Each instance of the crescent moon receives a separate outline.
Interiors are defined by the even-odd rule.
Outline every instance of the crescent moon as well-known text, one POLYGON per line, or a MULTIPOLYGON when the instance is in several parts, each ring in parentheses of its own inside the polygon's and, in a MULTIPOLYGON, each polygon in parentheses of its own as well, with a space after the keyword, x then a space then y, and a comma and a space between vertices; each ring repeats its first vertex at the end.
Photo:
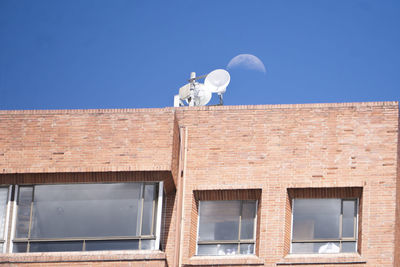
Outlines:
POLYGON ((266 73, 266 69, 262 61, 257 57, 251 54, 240 54, 231 59, 227 66, 227 69, 229 69, 237 67, 242 67, 248 69, 259 71, 265 73, 266 73))

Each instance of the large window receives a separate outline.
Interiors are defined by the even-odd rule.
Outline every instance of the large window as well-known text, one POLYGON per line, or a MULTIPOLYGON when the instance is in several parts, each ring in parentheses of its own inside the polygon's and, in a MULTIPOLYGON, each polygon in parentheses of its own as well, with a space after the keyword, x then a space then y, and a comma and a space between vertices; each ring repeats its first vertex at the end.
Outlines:
POLYGON ((13 252, 79 251, 141 249, 158 249, 158 240, 156 232, 156 226, 160 216, 157 216, 158 203, 161 199, 158 193, 160 184, 154 183, 114 183, 112 184, 75 184, 20 186, 16 189, 17 203, 15 234, 13 240, 13 252))
POLYGON ((307 199, 297 198, 293 200, 292 240, 291 247, 291 253, 336 253, 357 252, 357 199, 343 199, 329 198, 323 199, 319 198, 313 199, 307 199))
POLYGON ((225 255, 248 254, 254 254, 256 213, 257 201, 238 201, 200 201, 198 237, 197 244, 197 255, 225 255))

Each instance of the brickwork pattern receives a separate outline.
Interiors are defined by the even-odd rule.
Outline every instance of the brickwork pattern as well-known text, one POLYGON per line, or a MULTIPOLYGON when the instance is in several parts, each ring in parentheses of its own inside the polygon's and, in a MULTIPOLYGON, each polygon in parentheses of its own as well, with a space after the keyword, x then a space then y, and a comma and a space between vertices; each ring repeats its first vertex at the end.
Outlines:
MULTIPOLYGON (((171 183, 165 198, 166 203, 163 225, 163 252, 153 252, 158 258, 153 261, 143 261, 147 256, 133 256, 138 252, 126 252, 115 258, 100 252, 101 266, 147 266, 173 266, 177 263, 175 247, 179 217, 176 192, 181 176, 185 179, 183 216, 182 260, 183 266, 272 266, 308 263, 313 266, 394 266, 399 264, 400 227, 398 218, 400 201, 399 168, 399 111, 397 102, 372 102, 364 103, 197 107, 133 110, 51 111, 0 111, 0 172, 4 183, 17 179, 30 179, 28 173, 110 172, 125 171, 136 173, 146 171, 163 171, 169 175, 171 183), (362 201, 360 205, 361 221, 361 254, 343 255, 288 255, 287 240, 291 233, 286 224, 292 213, 288 205, 288 188, 341 188, 346 187, 362 187, 362 201), (260 189, 261 193, 258 214, 256 255, 241 257, 203 257, 193 256, 193 230, 195 226, 194 192, 205 190, 239 190, 260 189), (186 166, 182 166, 182 141, 177 134, 179 128, 188 130, 186 166)), ((24 263, 13 262, 15 255, 0 255, 0 263, 11 265, 24 263)), ((55 255, 44 253, 37 266, 54 266, 56 262, 44 263, 55 255)), ((82 266, 95 266, 100 264, 85 257, 75 265, 82 266)), ((61 263, 71 255, 65 252, 59 263, 69 267, 73 262, 61 263)))
MULTIPOLYGON (((259 218, 262 222, 258 234, 259 241, 258 256, 266 266, 274 266, 280 262, 284 263, 288 250, 285 246, 285 239, 288 235, 284 222, 288 216, 286 207, 287 199, 287 188, 332 187, 363 187, 362 220, 362 257, 351 257, 353 263, 366 262, 363 266, 394 266, 396 190, 398 126, 398 103, 365 103, 277 106, 265 106, 183 109, 176 112, 181 127, 188 127, 187 183, 185 195, 185 214, 190 214, 193 208, 191 198, 193 191, 202 188, 216 189, 221 188, 250 188, 255 185, 262 189, 262 207, 259 218)), ((206 259, 202 262, 190 255, 190 238, 185 238, 184 264, 195 265, 222 264, 218 259, 206 259)), ((299 263, 309 263, 318 262, 318 258, 298 256, 295 260, 299 263)), ((190 217, 186 216, 184 226, 184 236, 190 236, 191 230, 190 217)), ((341 262, 342 266, 348 260, 335 256, 330 262, 341 262)))
POLYGON ((156 170, 171 170, 174 119, 173 111, 160 109, 150 110, 104 110, 66 111, 0 111, 0 173, 78 172, 156 170))

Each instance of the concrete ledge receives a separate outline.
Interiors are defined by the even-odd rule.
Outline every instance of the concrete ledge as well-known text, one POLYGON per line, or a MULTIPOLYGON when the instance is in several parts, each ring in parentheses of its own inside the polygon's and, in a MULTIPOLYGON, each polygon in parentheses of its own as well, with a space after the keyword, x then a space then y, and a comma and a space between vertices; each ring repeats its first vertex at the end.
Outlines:
POLYGON ((257 256, 249 255, 251 256, 245 255, 242 256, 240 255, 236 256, 194 256, 185 262, 183 264, 187 266, 196 265, 194 266, 200 265, 204 266, 209 265, 215 265, 222 266, 227 265, 231 266, 238 265, 249 265, 260 266, 264 265, 264 261, 258 257, 257 256))
POLYGON ((288 255, 281 260, 281 261, 276 263, 276 265, 315 265, 322 264, 320 265, 341 264, 365 264, 368 262, 357 253, 342 253, 340 254, 296 254, 288 255))
POLYGON ((166 257, 165 253, 160 251, 141 251, 123 250, 121 251, 105 251, 83 252, 54 252, 32 253, 16 253, 2 254, 0 257, 0 264, 13 263, 37 263, 80 262, 98 262, 121 261, 165 261, 166 257))

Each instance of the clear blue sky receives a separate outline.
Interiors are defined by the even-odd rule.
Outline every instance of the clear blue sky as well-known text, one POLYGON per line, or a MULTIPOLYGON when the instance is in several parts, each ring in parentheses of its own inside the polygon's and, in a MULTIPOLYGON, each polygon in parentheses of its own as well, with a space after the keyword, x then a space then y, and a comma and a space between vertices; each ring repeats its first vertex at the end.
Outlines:
POLYGON ((75 0, 0 0, 0 109, 128 108, 173 106, 173 96, 186 81, 191 71, 195 71, 199 76, 217 68, 226 68, 230 59, 239 54, 246 53, 253 54, 262 60, 267 70, 265 74, 244 68, 231 69, 231 82, 225 95, 225 105, 377 101, 400 100, 400 1, 396 0, 292 0, 260 1, 210 0, 197 1, 75 0))

